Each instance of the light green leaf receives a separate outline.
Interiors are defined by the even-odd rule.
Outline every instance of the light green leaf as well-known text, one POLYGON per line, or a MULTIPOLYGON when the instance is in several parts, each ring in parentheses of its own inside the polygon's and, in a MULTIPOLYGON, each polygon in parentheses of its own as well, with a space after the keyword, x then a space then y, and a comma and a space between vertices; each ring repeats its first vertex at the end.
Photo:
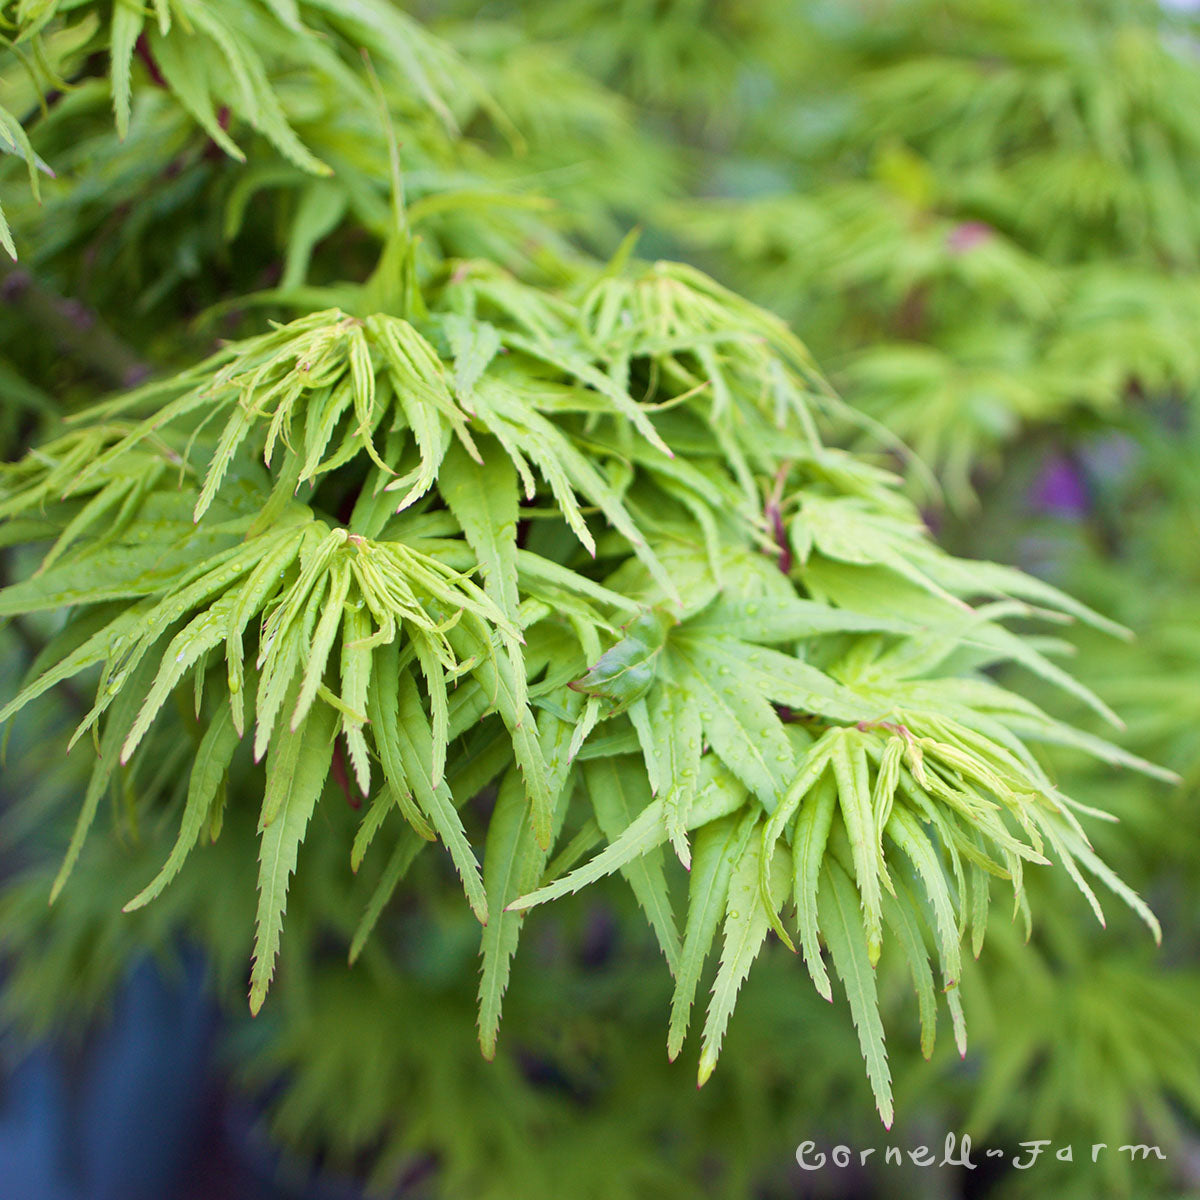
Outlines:
POLYGON ((916 915, 918 911, 915 900, 903 885, 896 886, 896 896, 883 896, 883 916, 896 942, 904 953, 918 1000, 922 1055, 928 1060, 931 1056, 935 1045, 937 1014, 936 991, 927 948, 916 915))
POLYGON ((687 696, 687 702, 695 705, 709 743, 728 768, 756 794, 768 812, 773 810, 795 771, 794 753, 780 720, 766 698, 754 688, 748 688, 730 665, 709 656, 707 642, 688 641, 671 648, 672 672, 687 696), (677 661, 684 669, 675 672, 677 661))
POLYGON ((284 268, 279 284, 280 289, 296 288, 304 284, 315 247, 320 240, 330 234, 342 220, 347 210, 349 197, 345 189, 332 181, 315 180, 302 189, 290 225, 284 268))
POLYGON ((682 694, 671 680, 651 693, 646 703, 648 720, 649 746, 640 726, 638 732, 656 793, 663 797, 668 834, 679 859, 686 869, 691 869, 691 856, 686 833, 688 821, 699 783, 702 748, 702 726, 699 714, 693 706, 686 703, 682 694))
POLYGON ((583 677, 570 683, 572 690, 608 701, 610 706, 607 715, 614 716, 645 696, 654 682, 659 656, 665 642, 667 622, 655 613, 645 612, 624 628, 625 636, 609 649, 591 666, 583 677))
POLYGON ((349 591, 351 576, 349 566, 340 561, 331 569, 329 585, 329 593, 323 604, 312 641, 300 650, 305 666, 304 673, 289 727, 293 730, 297 729, 311 708, 323 679, 330 654, 343 622, 344 606, 349 591))
POLYGON ((518 518, 517 473, 499 445, 490 439, 478 443, 483 462, 477 462, 457 442, 448 449, 438 476, 439 491, 459 524, 480 565, 485 591, 509 621, 517 626, 519 605, 516 531, 518 518))
POLYGON ((414 802, 402 755, 399 731, 399 657, 397 645, 393 642, 375 650, 376 660, 373 672, 374 683, 368 693, 367 707, 375 744, 379 754, 388 790, 405 819, 420 838, 426 841, 436 840, 437 834, 414 802))
POLYGON ((512 911, 522 911, 564 896, 574 894, 583 888, 621 870, 663 844, 667 838, 664 803, 660 800, 653 800, 644 808, 611 840, 606 848, 586 863, 560 878, 512 901, 507 907, 512 911))
POLYGON ((195 618, 168 645, 159 671, 139 714, 122 747, 121 762, 127 763, 168 697, 190 667, 208 651, 223 641, 228 615, 233 606, 233 598, 226 596, 195 618))
POLYGON ((357 873, 366 854, 394 806, 394 800, 386 783, 371 802, 356 832, 351 851, 350 863, 352 872, 357 873))
POLYGON ((886 831, 891 840, 908 856, 921 880, 934 912, 942 968, 948 984, 958 982, 961 972, 960 934, 953 901, 949 891, 942 865, 930 841, 917 820, 905 806, 897 805, 893 809, 886 831))
POLYGON ((132 0, 116 0, 113 9, 110 38, 111 80, 116 127, 119 138, 124 141, 128 134, 131 105, 131 67, 134 48, 145 22, 145 11, 132 0))
POLYGON ((279 814, 261 833, 260 852, 259 892, 253 965, 250 983, 250 1010, 254 1016, 260 1011, 273 976, 286 905, 288 886, 308 824, 328 778, 335 732, 335 715, 327 706, 316 706, 309 714, 300 730, 290 736, 300 744, 286 796, 279 814))
MULTIPOLYGON (((537 884, 546 867, 549 851, 537 845, 526 812, 525 796, 519 772, 513 769, 505 777, 489 824, 483 871, 489 904, 488 921, 481 938, 482 967, 479 994, 479 1037, 485 1059, 494 1057, 503 996, 507 986, 511 962, 517 947, 524 913, 510 909, 508 903, 537 884)), ((553 833, 556 837, 566 814, 571 765, 567 755, 572 731, 571 723, 544 713, 540 723, 541 740, 552 784, 558 796, 553 818, 553 833)))
POLYGON ((828 1001, 832 1001, 832 991, 822 956, 819 936, 818 895, 828 839, 837 803, 837 783, 828 773, 808 793, 797 817, 792 849, 793 863, 793 883, 802 953, 811 978, 819 994, 828 1001))
POLYGON ((469 410, 473 410, 475 385, 501 349, 501 339, 494 325, 478 319, 471 320, 454 313, 443 316, 442 321, 455 363, 455 389, 459 403, 469 410))
MULTIPOLYGON (((640 829, 657 822, 660 838, 666 837, 662 802, 652 800, 643 762, 633 757, 623 757, 593 760, 584 765, 583 774, 599 826, 611 843, 615 842, 637 822, 640 829)), ((681 949, 660 850, 648 847, 629 857, 620 867, 654 931, 672 974, 677 977, 681 949)))
MULTIPOLYGON (((360 714, 367 714, 373 661, 372 649, 368 642, 372 633, 371 621, 360 600, 358 607, 346 607, 343 624, 340 671, 342 683, 342 699, 350 711, 360 714)), ((343 714, 342 726, 355 779, 363 796, 369 795, 371 780, 370 756, 361 720, 343 714)))
POLYGON ((821 922, 834 967, 845 988, 878 1110, 886 1128, 890 1128, 894 1117, 890 1077, 874 973, 868 958, 866 938, 854 887, 845 873, 836 863, 827 861, 818 902, 821 922))
POLYGON ((202 738, 193 761, 185 807, 177 839, 162 869, 148 885, 123 907, 123 912, 132 912, 156 898, 175 877, 198 840, 209 817, 212 804, 221 786, 239 740, 229 708, 222 704, 212 719, 202 738))
MULTIPOLYGON (((762 946, 770 928, 770 919, 760 893, 759 880, 761 870, 762 838, 754 836, 753 830, 732 874, 727 896, 722 956, 707 1012, 698 1071, 698 1083, 701 1087, 711 1075, 716 1065, 725 1031, 734 1008, 739 990, 762 946)), ((770 872, 773 903, 780 903, 788 885, 785 857, 781 852, 773 855, 770 872)))
POLYGON ((690 1021, 690 1013, 704 963, 708 956, 719 922, 726 909, 732 873, 745 852, 755 827, 756 814, 746 813, 739 819, 731 816, 708 824, 699 830, 696 836, 689 882, 688 910, 680 959, 680 968, 673 994, 668 1039, 668 1058, 673 1062, 683 1045, 690 1021))
POLYGON ((153 662, 147 659, 134 669, 126 681, 126 686, 116 697, 100 740, 97 760, 93 767, 86 792, 63 861, 51 887, 49 901, 54 903, 74 868, 103 796, 118 766, 120 747, 137 714, 138 697, 149 684, 153 673, 153 662))
POLYGON ((519 773, 513 768, 505 777, 489 822, 483 869, 484 886, 488 896, 488 909, 481 950, 483 960, 479 992, 479 1036, 483 1056, 490 1060, 494 1057, 503 996, 507 986, 511 961, 519 939, 521 913, 505 909, 507 901, 535 882, 544 864, 545 854, 534 842, 526 815, 524 790, 519 773))
POLYGON ((514 756, 523 774, 531 809, 531 821, 538 844, 548 849, 551 835, 551 816, 555 799, 538 738, 536 722, 526 701, 524 664, 515 665, 506 654, 499 654, 477 636, 470 636, 461 624, 449 634, 453 645, 460 638, 464 656, 475 655, 480 657, 474 669, 474 675, 494 705, 511 737, 514 756))
POLYGON ((418 804, 448 851, 462 882, 469 903, 480 923, 486 925, 488 917, 488 904, 480 873, 480 868, 445 781, 433 786, 432 732, 411 673, 402 670, 398 683, 398 719, 394 728, 403 769, 418 804))
POLYGON ((747 599, 722 597, 718 602, 688 622, 687 631, 728 637, 745 642, 769 645, 840 632, 912 632, 914 627, 907 622, 876 615, 859 613, 796 597, 763 596, 747 599))
POLYGON ((852 853, 855 879, 860 897, 866 933, 868 957, 872 968, 877 963, 882 943, 882 928, 881 895, 878 870, 878 836, 874 825, 870 787, 865 754, 860 739, 850 740, 854 735, 847 732, 833 744, 830 760, 839 793, 839 804, 852 853))

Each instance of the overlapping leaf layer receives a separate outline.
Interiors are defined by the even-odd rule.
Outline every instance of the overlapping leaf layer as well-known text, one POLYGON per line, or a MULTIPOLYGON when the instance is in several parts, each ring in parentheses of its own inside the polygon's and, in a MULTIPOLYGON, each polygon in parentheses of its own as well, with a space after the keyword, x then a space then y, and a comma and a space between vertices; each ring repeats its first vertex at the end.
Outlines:
POLYGON ((1073 746, 1109 763, 1155 773, 1153 766, 1062 722, 994 680, 993 668, 1010 662, 1112 716, 1052 660, 1061 643, 1010 628, 1037 620, 1107 622, 1053 589, 1006 567, 944 555, 882 466, 825 444, 845 415, 786 326, 687 267, 630 261, 627 249, 607 266, 580 266, 561 287, 534 286, 486 261, 447 261, 393 312, 370 311, 371 290, 346 290, 347 302, 225 345, 208 361, 96 407, 3 473, 0 535, 9 546, 43 544, 40 567, 0 593, 0 615, 66 613, 65 621, 2 717, 77 675, 96 679, 95 702, 75 734, 92 733, 98 757, 58 886, 62 887, 105 792, 131 773, 144 780, 185 727, 200 739, 185 786, 154 785, 182 806, 178 839, 163 869, 128 904, 141 907, 168 885, 203 835, 220 832, 228 777, 241 779, 234 803, 261 796, 259 899, 250 1006, 261 1007, 273 972, 291 877, 326 791, 367 802, 349 866, 378 846, 391 857, 350 949, 354 958, 417 854, 434 842, 449 856, 482 929, 481 1045, 493 1052, 512 957, 528 910, 620 872, 645 912, 675 982, 668 1051, 680 1051, 707 960, 720 934, 719 962, 701 1036, 700 1081, 712 1072, 741 984, 771 932, 797 950, 822 996, 841 979, 884 1121, 893 1110, 873 966, 887 940, 908 958, 930 1052, 940 994, 965 1045, 957 990, 964 940, 980 952, 994 876, 1006 881, 1027 922, 1024 874, 1053 860, 1101 911, 1087 878, 1102 881, 1157 927, 1148 909, 1097 857, 1078 818, 1090 810, 1059 790, 1031 749, 1038 741, 1073 746))

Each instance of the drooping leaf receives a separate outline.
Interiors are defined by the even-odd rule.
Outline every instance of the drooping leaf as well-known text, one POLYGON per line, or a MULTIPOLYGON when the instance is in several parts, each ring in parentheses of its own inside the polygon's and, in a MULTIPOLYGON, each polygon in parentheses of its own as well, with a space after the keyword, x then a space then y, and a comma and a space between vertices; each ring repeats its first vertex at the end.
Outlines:
POLYGON ((275 819, 263 828, 260 836, 258 903, 253 966, 250 981, 250 1010, 256 1016, 265 1000, 274 971, 286 905, 289 882, 311 817, 326 783, 333 747, 335 728, 332 710, 318 705, 306 717, 301 729, 291 735, 299 745, 286 796, 275 819))
POLYGON ((890 1073, 888 1066, 874 972, 868 957, 866 934, 852 884, 837 863, 827 863, 818 900, 822 925, 834 967, 845 988, 878 1110, 885 1127, 890 1128, 894 1117, 890 1073))
POLYGON ((199 839, 238 743, 238 738, 228 706, 222 706, 212 720, 201 739, 191 770, 186 802, 177 839, 159 874, 140 892, 124 906, 123 912, 131 912, 155 899, 176 876, 199 839))
POLYGON ((741 861, 755 826, 755 814, 749 813, 738 819, 730 817, 707 824, 696 837, 689 881, 688 908, 680 959, 680 968, 672 998, 670 1026, 668 1033, 668 1057, 673 1061, 678 1054, 686 1037, 695 993, 718 926, 726 911, 733 872, 741 861))
MULTIPOLYGON (((725 914, 722 954, 705 1021, 697 1082, 702 1086, 715 1069, 725 1031, 734 1008, 738 992, 765 940, 770 927, 770 918, 761 898, 759 882, 762 839, 751 832, 747 846, 733 872, 729 885, 725 914)), ((770 869, 772 899, 782 903, 788 883, 784 854, 775 853, 770 869)))
MULTIPOLYGON (((661 822, 662 803, 651 799, 648 782, 642 765, 635 759, 623 757, 588 761, 583 768, 583 776, 601 829, 613 843, 636 823, 646 824, 656 805, 661 822)), ((620 867, 652 927, 673 976, 678 976, 681 947, 660 849, 647 848, 630 856, 620 867)))

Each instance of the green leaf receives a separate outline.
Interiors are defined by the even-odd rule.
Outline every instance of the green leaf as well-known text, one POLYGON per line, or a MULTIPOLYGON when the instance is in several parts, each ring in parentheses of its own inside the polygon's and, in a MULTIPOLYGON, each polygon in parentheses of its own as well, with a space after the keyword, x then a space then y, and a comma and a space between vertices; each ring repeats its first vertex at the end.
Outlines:
MULTIPOLYGON (((235 87, 228 99, 232 107, 243 114, 287 159, 302 170, 317 175, 328 175, 332 170, 307 150, 288 123, 281 102, 272 88, 263 62, 253 45, 234 28, 226 24, 217 11, 206 5, 188 5, 187 16, 196 30, 207 34, 211 44, 198 44, 195 37, 189 39, 187 56, 211 63, 214 58, 220 59, 233 77, 235 87)), ((193 101, 184 103, 212 136, 206 122, 206 107, 200 97, 201 84, 189 80, 193 101)), ((175 80, 162 69, 173 89, 177 87, 175 80)), ((160 38, 161 44, 169 44, 176 39, 160 38)))
MULTIPOLYGON (((301 667, 305 631, 300 620, 294 620, 287 623, 283 630, 267 637, 260 649, 261 678, 256 708, 256 721, 253 753, 255 761, 260 761, 268 748, 271 737, 280 726, 276 719, 284 706, 289 695, 294 695, 293 684, 301 667)), ((319 594, 314 592, 312 609, 314 616, 319 594)))
MULTIPOLYGON (((282 715, 267 751, 264 794, 258 827, 260 833, 275 821, 287 803, 295 778, 305 754, 305 740, 308 735, 307 714, 298 726, 292 729, 282 715)), ((288 699, 296 693, 297 685, 294 680, 288 699)))
POLYGON ((606 376, 579 357, 562 347, 550 347, 512 333, 505 333, 502 338, 508 345, 557 367, 598 391, 611 401, 619 413, 628 420, 649 443, 670 458, 674 456, 655 428, 646 410, 606 376))
POLYGON ((310 819, 323 790, 329 773, 335 733, 335 715, 324 705, 314 708, 305 719, 303 727, 289 736, 299 742, 299 750, 282 807, 275 819, 262 830, 260 841, 258 899, 254 959, 250 982, 250 1010, 254 1016, 260 1011, 273 976, 286 905, 289 881, 310 819))
POLYGON ((689 881, 688 909, 680 959, 680 968, 673 993, 668 1038, 668 1057, 673 1062, 683 1045, 690 1021, 690 1013, 704 963, 708 956, 719 922, 726 909, 732 875, 746 850, 756 822, 755 814, 747 813, 739 818, 729 817, 710 823, 699 830, 696 837, 689 881))
MULTIPOLYGON (((503 781, 489 825, 484 861, 483 876, 489 904, 488 921, 481 938, 482 967, 479 994, 479 1037, 484 1058, 494 1058, 503 996, 507 986, 512 958, 515 954, 524 913, 509 908, 510 902, 537 885, 546 867, 549 851, 536 844, 526 813, 525 795, 519 772, 511 769, 503 781)), ((553 787, 559 798, 553 815, 553 833, 556 837, 566 814, 571 764, 567 756, 572 730, 571 723, 545 713, 541 720, 541 740, 553 787)))
POLYGON ((827 862, 819 898, 820 919, 835 970, 844 985, 879 1113, 886 1128, 890 1128, 894 1117, 890 1073, 888 1065, 874 972, 868 957, 866 937, 854 887, 844 871, 834 862, 827 862))
POLYGON ((475 385, 501 349, 501 341, 497 329, 489 323, 478 319, 471 320, 452 313, 442 316, 442 324, 448 338, 455 364, 455 389, 459 403, 469 410, 473 410, 475 385))
POLYGON ((387 490, 393 491, 407 485, 408 489, 397 506, 398 511, 404 509, 432 487, 450 443, 450 425, 464 435, 465 423, 446 384, 442 364, 423 337, 407 321, 376 314, 367 319, 366 327, 384 358, 398 403, 413 434, 420 458, 420 468, 411 479, 401 478, 388 484, 387 490))
POLYGON ((498 444, 489 439, 478 442, 483 462, 477 462, 457 443, 449 448, 438 475, 438 488, 479 561, 485 590, 503 614, 514 625, 518 625, 517 546, 518 497, 516 472, 498 444))
POLYGON ((350 863, 352 872, 357 873, 368 850, 394 807, 394 800, 386 784, 379 791, 371 802, 356 832, 351 851, 350 863))
POLYGON ((55 902, 73 870, 95 817, 101 800, 119 764, 120 746, 137 715, 137 698, 143 688, 148 686, 153 669, 152 661, 144 660, 131 674, 124 689, 116 697, 100 739, 97 760, 93 767, 86 792, 62 863, 50 889, 50 904, 55 902))
POLYGON ((335 183, 324 180, 314 180, 302 189, 291 221, 283 273, 278 286, 282 289, 299 287, 305 282, 314 249, 318 242, 335 230, 346 214, 349 199, 346 191, 335 183))
POLYGON ((232 603, 231 597, 225 597, 188 624, 168 645, 159 671, 140 711, 122 747, 121 762, 127 763, 168 697, 187 671, 208 651, 223 641, 225 626, 232 603))
MULTIPOLYGON (((466 653, 480 656, 473 673, 494 705, 511 736, 514 756, 523 774, 531 809, 531 821, 538 844, 548 849, 551 835, 551 816, 555 798, 538 738, 536 722, 526 701, 524 664, 514 664, 506 654, 497 654, 477 636, 468 641, 463 638, 466 653)), ((467 632, 461 623, 450 635, 452 643, 467 632)))
MULTIPOLYGON (((637 822, 643 828, 652 821, 647 813, 657 808, 657 822, 663 838, 666 834, 661 802, 652 800, 644 766, 637 758, 624 757, 593 760, 584 765, 583 774, 599 826, 611 843, 615 842, 637 822)), ((647 848, 628 858, 620 867, 654 931, 673 976, 678 975, 681 948, 660 851, 656 848, 647 848)))
POLYGON ((110 54, 113 103, 118 136, 124 141, 128 134, 131 104, 131 67, 135 44, 142 30, 145 19, 145 11, 132 0, 116 0, 113 9, 110 37, 110 54))
POLYGON ((809 792, 797 816, 792 849, 794 898, 797 906, 797 918, 803 956, 811 978, 819 994, 832 1003, 832 991, 822 956, 819 935, 818 898, 822 870, 830 831, 837 802, 837 783, 831 775, 825 775, 809 792))
POLYGON ((431 726, 431 753, 432 763, 431 782, 435 788, 440 785, 444 777, 449 738, 449 701, 443 665, 433 641, 421 631, 413 631, 412 644, 425 683, 430 706, 431 726))
POLYGON ((663 797, 668 833, 677 856, 685 868, 691 869, 691 856, 686 833, 688 821, 699 783, 702 748, 702 726, 698 711, 684 701, 682 693, 671 683, 653 691, 646 704, 648 723, 648 738, 638 729, 654 791, 663 797))
POLYGON ((646 612, 625 627, 625 636, 599 658, 583 677, 570 683, 572 690, 609 701, 610 707, 608 716, 619 714, 647 694, 656 677, 656 663, 666 639, 666 623, 654 613, 646 612))
POLYGON ((914 550, 922 545, 924 529, 914 512, 905 519, 873 510, 870 503, 855 497, 825 497, 808 494, 803 498, 801 509, 793 522, 792 539, 801 563, 808 560, 808 546, 814 545, 824 555, 840 562, 864 566, 877 564, 886 567, 917 587, 959 609, 969 607, 916 565, 914 550))
MULTIPOLYGON (((369 616, 361 603, 356 607, 349 607, 345 610, 342 637, 340 672, 342 683, 342 699, 350 710, 363 716, 367 715, 373 662, 372 648, 369 643, 373 631, 369 616)), ((342 728, 356 781, 363 796, 369 795, 371 782, 370 756, 364 732, 364 720, 342 714, 342 728)))
POLYGON ((7 722, 26 705, 52 688, 92 666, 102 662, 109 656, 112 646, 130 636, 134 629, 140 628, 140 614, 136 608, 127 611, 109 621, 72 649, 56 663, 33 677, 0 712, 0 724, 7 722))
POLYGON ((878 960, 882 943, 882 917, 877 854, 878 837, 874 824, 870 784, 865 753, 860 739, 848 732, 833 744, 830 760, 838 789, 839 804, 852 853, 855 878, 861 902, 867 940, 868 958, 873 969, 878 960))
POLYGON ((399 731, 399 680, 400 670, 398 649, 394 642, 375 650, 376 660, 373 672, 373 685, 368 692, 367 707, 375 744, 379 754, 388 790, 405 819, 420 838, 426 841, 436 840, 437 833, 414 802, 402 755, 399 731))
POLYGON ((615 609, 619 612, 633 614, 640 608, 637 602, 617 592, 595 583, 580 573, 570 570, 555 562, 524 549, 518 549, 517 561, 521 583, 529 591, 535 591, 538 585, 548 586, 592 600, 602 607, 615 609))
POLYGON ((340 561, 331 569, 328 596, 324 599, 321 612, 312 641, 300 650, 305 670, 289 726, 293 730, 298 728, 311 708, 323 679, 330 654, 343 622, 344 608, 349 590, 351 577, 349 566, 340 561))
POLYGON ((177 839, 164 865, 156 877, 121 909, 126 913, 134 911, 156 898, 175 877, 198 840, 209 818, 213 801, 217 796, 239 741, 228 706, 222 705, 213 717, 202 738, 193 761, 185 807, 177 839))
POLYGON ((896 896, 883 896, 883 916, 908 964, 914 988, 918 999, 922 1055, 928 1060, 931 1056, 935 1045, 937 1014, 936 991, 927 948, 917 918, 917 903, 902 883, 896 886, 896 896))
POLYGON ((418 804, 448 851, 462 882, 468 901, 481 924, 486 925, 488 917, 488 904, 478 864, 445 781, 433 786, 432 732, 411 673, 402 670, 398 683, 398 718, 395 729, 403 769, 418 804))
POLYGON ((919 876, 933 908, 943 971, 948 984, 958 982, 961 972, 960 935, 954 907, 941 863, 930 841, 917 820, 905 806, 897 805, 893 809, 886 831, 891 840, 908 856, 919 876))
POLYGON ((672 676, 679 679, 688 701, 696 707, 710 746, 732 772, 759 798, 767 812, 772 811, 795 771, 794 753, 783 726, 768 700, 756 688, 748 687, 727 662, 715 660, 708 652, 708 643, 689 641, 671 649, 672 676), (673 667, 677 661, 685 668, 677 673, 673 667))
MULTIPOLYGON (((722 956, 707 1012, 698 1071, 698 1083, 701 1087, 712 1074, 719 1056, 721 1044, 741 986, 767 937, 771 921, 760 894, 759 879, 761 869, 762 839, 754 836, 752 830, 748 843, 735 868, 729 885, 725 917, 722 956)), ((781 903, 788 884, 784 854, 776 853, 772 859, 770 873, 773 902, 781 903)))
POLYGON ((0 205, 0 245, 15 262, 19 259, 9 224, 4 214, 3 207, 0 205))
POLYGON ((503 996, 507 986, 510 966, 519 938, 521 913, 504 910, 507 901, 535 882, 545 861, 545 854, 534 842, 526 815, 524 791, 519 774, 514 768, 506 775, 489 823, 483 868, 483 879, 488 898, 488 909, 481 950, 483 961, 479 991, 479 1037, 483 1056, 490 1060, 494 1057, 503 996))
POLYGON ((667 838, 664 803, 660 800, 653 800, 613 837, 606 848, 586 863, 560 878, 512 901, 507 907, 513 911, 522 911, 564 896, 574 894, 583 888, 621 870, 663 844, 667 838))
POLYGON ((213 141, 229 156, 240 162, 245 162, 245 155, 228 135, 220 122, 210 93, 202 59, 196 55, 194 45, 184 45, 186 39, 164 35, 160 30, 151 29, 147 35, 154 61, 173 94, 213 141))
POLYGON ((688 637, 685 644, 690 652, 700 652, 714 674, 738 680, 743 691, 757 690, 763 697, 803 712, 822 715, 838 721, 854 723, 874 716, 869 703, 816 667, 789 655, 722 636, 688 637))
POLYGON ((745 642, 769 645, 840 632, 913 632, 913 626, 905 621, 869 614, 864 614, 797 597, 762 596, 751 599, 722 598, 715 604, 688 621, 687 630, 691 632, 725 636, 745 642))

